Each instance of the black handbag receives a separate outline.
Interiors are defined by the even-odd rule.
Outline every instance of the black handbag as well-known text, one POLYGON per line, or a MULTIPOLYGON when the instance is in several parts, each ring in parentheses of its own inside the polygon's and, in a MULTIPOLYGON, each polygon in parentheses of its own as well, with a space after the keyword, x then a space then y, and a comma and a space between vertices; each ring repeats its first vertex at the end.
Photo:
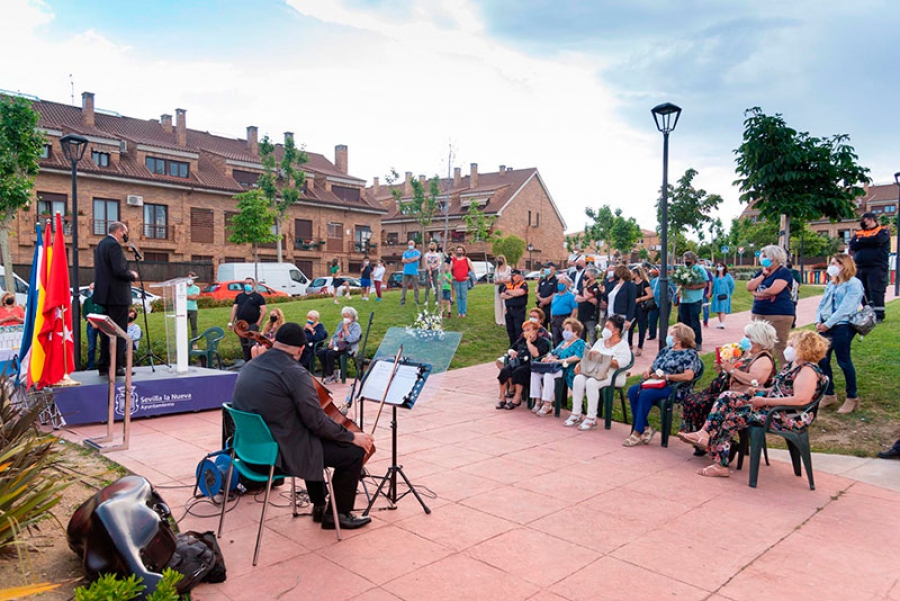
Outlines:
POLYGON ((729 299, 727 294, 720 294, 718 295, 717 296, 717 300, 722 301, 729 299))
POLYGON ((551 373, 557 373, 563 369, 562 363, 558 361, 554 361, 550 362, 531 362, 531 371, 534 373, 544 374, 551 373))
POLYGON ((650 298, 639 303, 640 306, 643 311, 648 312, 658 309, 658 306, 654 298, 650 298))

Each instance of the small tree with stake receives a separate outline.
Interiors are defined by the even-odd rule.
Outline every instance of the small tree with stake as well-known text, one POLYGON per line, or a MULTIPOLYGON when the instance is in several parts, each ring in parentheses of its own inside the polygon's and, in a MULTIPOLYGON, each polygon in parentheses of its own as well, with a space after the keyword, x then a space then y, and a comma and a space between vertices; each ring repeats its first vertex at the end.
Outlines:
POLYGON ((277 257, 278 263, 283 261, 283 239, 282 224, 289 207, 298 201, 305 182, 305 173, 301 166, 309 160, 305 151, 296 147, 292 136, 286 136, 282 158, 279 162, 275 156, 275 146, 266 135, 260 143, 260 158, 265 172, 257 179, 257 185, 273 211, 273 220, 276 227, 277 257))
POLYGON ((258 282, 258 245, 275 241, 277 236, 271 232, 275 221, 275 214, 268 200, 260 190, 254 189, 234 196, 238 203, 237 207, 240 212, 233 217, 229 225, 231 232, 228 239, 232 244, 252 244, 254 256, 254 276, 258 282))

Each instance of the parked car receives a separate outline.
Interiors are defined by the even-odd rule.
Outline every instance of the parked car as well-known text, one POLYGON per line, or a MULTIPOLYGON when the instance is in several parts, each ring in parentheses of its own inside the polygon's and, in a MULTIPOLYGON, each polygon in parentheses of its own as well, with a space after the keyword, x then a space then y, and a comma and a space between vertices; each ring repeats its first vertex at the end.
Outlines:
MULTIPOLYGON (((306 290, 306 295, 319 294, 323 293, 328 294, 333 294, 334 290, 332 284, 333 279, 330 275, 326 277, 315 278, 306 290)), ((359 279, 354 277, 344 276, 340 276, 350 285, 351 293, 355 291, 359 292, 361 288, 359 279)))
MULTIPOLYGON (((233 281, 215 282, 211 283, 201 290, 200 297, 211 297, 219 300, 232 299, 236 297, 239 293, 243 292, 244 280, 231 280, 233 281)), ((257 284, 256 289, 259 293, 265 297, 288 297, 289 295, 279 290, 276 290, 264 284, 257 284)))
MULTIPOLYGON (((391 273, 387 280, 387 288, 401 288, 402 286, 403 271, 396 271, 391 273)), ((424 288, 427 284, 427 271, 420 269, 418 273, 418 284, 420 288, 424 288)))
POLYGON ((290 263, 223 263, 218 266, 216 278, 219 281, 225 281, 240 280, 249 277, 254 278, 258 277, 258 282, 273 289, 282 291, 292 296, 300 296, 305 295, 309 280, 296 266, 290 263))
POLYGON ((477 282, 487 282, 489 283, 493 281, 495 266, 492 262, 486 261, 472 261, 473 266, 477 282))
MULTIPOLYGON (((152 313, 152 303, 156 300, 162 300, 161 296, 146 292, 146 300, 144 300, 144 311, 147 313, 152 313)), ((135 286, 131 286, 132 298, 132 305, 140 307, 142 303, 143 296, 140 288, 135 286)), ((82 305, 89 294, 89 286, 83 286, 79 288, 80 303, 81 301, 82 305)))
POLYGON ((525 279, 528 280, 539 280, 541 277, 541 271, 537 270, 539 271, 533 271, 529 272, 525 275, 525 279))
MULTIPOLYGON (((14 274, 15 289, 16 303, 24 308, 27 301, 27 296, 29 287, 28 283, 16 274, 14 274)), ((0 264, 0 286, 3 290, 7 290, 6 285, 5 272, 4 267, 0 264)))

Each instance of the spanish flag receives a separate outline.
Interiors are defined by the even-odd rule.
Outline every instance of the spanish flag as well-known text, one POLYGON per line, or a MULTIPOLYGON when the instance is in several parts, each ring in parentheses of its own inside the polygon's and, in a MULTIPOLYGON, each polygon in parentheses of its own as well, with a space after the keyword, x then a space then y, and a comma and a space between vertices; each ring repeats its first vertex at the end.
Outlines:
POLYGON ((38 338, 44 323, 44 316, 43 309, 46 293, 47 271, 46 267, 50 248, 50 227, 43 230, 39 224, 36 226, 37 238, 34 258, 30 278, 23 341, 20 348, 21 359, 19 379, 24 378, 27 387, 35 386, 40 380, 42 375, 46 356, 45 351, 38 338))
POLYGON ((45 353, 44 368, 38 383, 38 388, 55 385, 61 381, 74 370, 74 347, 72 325, 72 298, 61 214, 56 213, 56 230, 52 249, 49 254, 44 303, 42 307, 44 318, 39 337, 45 353))

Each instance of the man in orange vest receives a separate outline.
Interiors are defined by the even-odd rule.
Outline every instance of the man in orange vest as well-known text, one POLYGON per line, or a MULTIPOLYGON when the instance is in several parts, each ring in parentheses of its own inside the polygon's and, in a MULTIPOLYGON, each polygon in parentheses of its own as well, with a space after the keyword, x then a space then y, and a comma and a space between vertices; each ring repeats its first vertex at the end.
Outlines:
POLYGON ((861 229, 856 231, 849 244, 849 249, 857 267, 857 276, 863 283, 866 301, 873 307, 878 323, 883 322, 885 315, 885 294, 888 278, 890 246, 890 233, 889 228, 879 225, 875 213, 867 212, 861 218, 860 223, 861 229))

